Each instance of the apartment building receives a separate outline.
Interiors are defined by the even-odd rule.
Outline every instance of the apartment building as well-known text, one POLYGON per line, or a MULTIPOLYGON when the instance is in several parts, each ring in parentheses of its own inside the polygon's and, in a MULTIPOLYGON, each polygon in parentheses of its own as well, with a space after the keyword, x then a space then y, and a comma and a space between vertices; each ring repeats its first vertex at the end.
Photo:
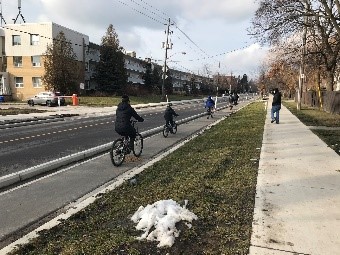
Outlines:
MULTIPOLYGON (((52 44, 54 38, 62 31, 71 43, 79 65, 85 65, 85 55, 86 45, 89 45, 89 37, 85 35, 62 26, 51 22, 46 22, 42 23, 34 23, 12 24, 5 25, 4 28, 6 64, 7 78, 4 80, 3 87, 9 89, 13 99, 24 100, 40 92, 45 91, 45 87, 42 83, 42 77, 44 74, 44 63, 43 59, 48 45, 52 44)), ((80 83, 85 83, 85 73, 79 82, 80 83)))
MULTIPOLYGON (((79 80, 79 88, 82 90, 95 90, 97 86, 93 76, 96 65, 100 59, 100 45, 89 42, 89 36, 83 34, 52 22, 43 22, 40 23, 6 24, 0 31, 0 95, 8 96, 16 100, 20 100, 24 101, 40 92, 45 91, 45 87, 42 82, 42 78, 45 73, 44 64, 44 56, 47 49, 47 45, 51 45, 55 37, 62 31, 67 39, 70 41, 80 67, 84 70, 83 76, 79 80)), ((128 82, 132 84, 144 85, 143 75, 146 69, 146 65, 151 59, 142 60, 136 57, 136 51, 126 52, 124 57, 125 65, 128 76, 128 82)), ((179 93, 185 90, 185 86, 191 82, 192 74, 172 69, 169 70, 173 78, 174 91, 179 93)), ((155 66, 159 66, 157 63, 151 63, 155 66)))

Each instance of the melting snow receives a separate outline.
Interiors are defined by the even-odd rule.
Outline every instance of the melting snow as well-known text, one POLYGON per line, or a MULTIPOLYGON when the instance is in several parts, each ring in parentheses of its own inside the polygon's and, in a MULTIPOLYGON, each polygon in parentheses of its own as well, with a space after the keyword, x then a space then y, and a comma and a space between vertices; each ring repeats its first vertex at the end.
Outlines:
MULTIPOLYGON (((161 200, 163 201, 158 201, 151 205, 147 205, 146 207, 140 206, 138 210, 134 214, 131 219, 134 223, 138 223, 135 229, 145 231, 138 239, 140 240, 145 239, 151 241, 158 241, 159 243, 156 247, 170 246, 170 247, 174 244, 175 238, 179 236, 180 232, 175 226, 175 224, 181 221, 192 222, 192 220, 197 220, 197 216, 193 213, 189 211, 186 207, 188 201, 186 200, 182 208, 176 201, 172 200, 161 200)), ((191 224, 187 223, 185 224, 191 229, 191 224)))

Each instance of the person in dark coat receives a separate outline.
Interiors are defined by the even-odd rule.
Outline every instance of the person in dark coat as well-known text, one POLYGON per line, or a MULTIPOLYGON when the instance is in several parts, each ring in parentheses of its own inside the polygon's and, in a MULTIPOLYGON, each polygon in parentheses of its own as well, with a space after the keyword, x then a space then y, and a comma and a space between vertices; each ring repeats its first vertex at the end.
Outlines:
POLYGON ((171 106, 173 105, 170 103, 169 103, 164 113, 164 118, 166 122, 167 127, 168 126, 172 126, 174 124, 173 117, 175 116, 179 116, 171 106))
POLYGON ((278 124, 279 124, 279 112, 281 108, 281 94, 278 89, 279 88, 275 88, 273 91, 273 95, 274 95, 272 103, 271 116, 271 123, 277 122, 275 123, 278 124))
POLYGON ((129 98, 126 94, 122 96, 122 101, 118 106, 116 112, 115 130, 119 135, 124 136, 129 136, 130 138, 130 149, 133 150, 134 146, 134 141, 136 136, 136 132, 130 121, 132 117, 136 119, 137 121, 142 122, 145 120, 139 115, 137 113, 134 108, 131 107, 129 98))

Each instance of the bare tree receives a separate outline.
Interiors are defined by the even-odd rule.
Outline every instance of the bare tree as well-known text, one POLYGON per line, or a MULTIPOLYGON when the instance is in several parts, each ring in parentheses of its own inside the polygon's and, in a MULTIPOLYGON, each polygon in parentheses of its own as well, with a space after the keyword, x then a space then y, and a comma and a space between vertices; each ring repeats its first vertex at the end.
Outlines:
POLYGON ((300 43, 296 44, 295 49, 289 48, 285 52, 293 52, 304 59, 308 59, 308 61, 303 61, 302 65, 308 62, 309 68, 314 68, 320 70, 324 70, 327 81, 327 90, 333 90, 334 78, 335 70, 339 59, 340 43, 339 36, 340 28, 337 22, 339 21, 338 12, 340 6, 338 0, 284 0, 259 0, 260 5, 252 22, 253 26, 249 32, 262 43, 266 43, 272 46, 280 46, 282 48, 286 47, 287 42, 291 38, 300 35, 302 44, 300 43), (312 59, 317 59, 317 61, 309 61, 312 59))

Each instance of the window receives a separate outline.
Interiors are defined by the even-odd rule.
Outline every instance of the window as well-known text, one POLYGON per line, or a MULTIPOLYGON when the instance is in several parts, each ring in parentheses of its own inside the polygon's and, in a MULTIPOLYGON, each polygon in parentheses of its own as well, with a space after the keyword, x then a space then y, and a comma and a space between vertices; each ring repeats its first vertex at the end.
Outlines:
POLYGON ((15 67, 21 67, 22 65, 22 56, 14 56, 13 59, 13 63, 15 67))
POLYGON ((21 39, 20 35, 13 35, 12 38, 12 43, 13 47, 15 45, 21 45, 21 39))
POLYGON ((35 67, 40 67, 41 66, 40 62, 41 64, 40 60, 40 56, 32 56, 31 58, 32 66, 35 67))
POLYGON ((42 87, 41 84, 41 77, 32 77, 32 80, 33 88, 41 88, 42 87))
POLYGON ((39 45, 39 42, 40 38, 38 34, 31 34, 30 37, 30 44, 33 45, 39 45))
POLYGON ((23 81, 23 77, 15 77, 15 87, 18 88, 23 88, 24 86, 23 81))

